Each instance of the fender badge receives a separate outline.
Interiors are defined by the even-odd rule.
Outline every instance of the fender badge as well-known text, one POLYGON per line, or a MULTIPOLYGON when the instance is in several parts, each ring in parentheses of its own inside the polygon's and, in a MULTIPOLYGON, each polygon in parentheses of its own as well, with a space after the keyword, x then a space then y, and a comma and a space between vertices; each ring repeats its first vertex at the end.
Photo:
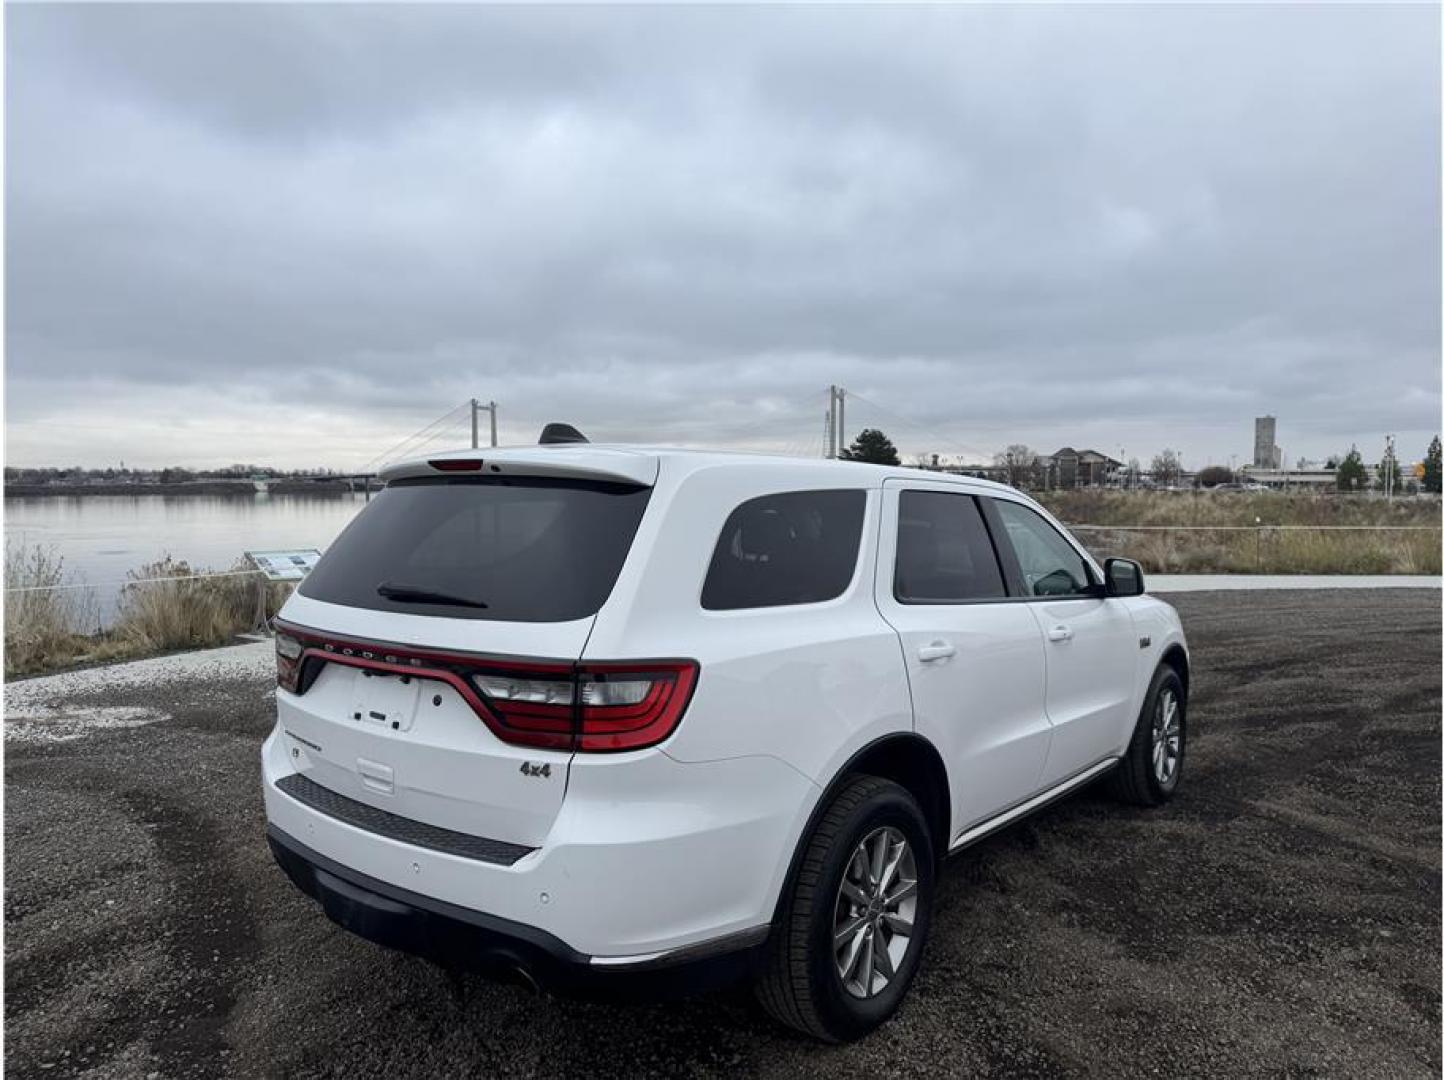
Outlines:
POLYGON ((1142 636, 1139 640, 1139 647, 1146 650, 1151 644, 1151 636, 1142 636))

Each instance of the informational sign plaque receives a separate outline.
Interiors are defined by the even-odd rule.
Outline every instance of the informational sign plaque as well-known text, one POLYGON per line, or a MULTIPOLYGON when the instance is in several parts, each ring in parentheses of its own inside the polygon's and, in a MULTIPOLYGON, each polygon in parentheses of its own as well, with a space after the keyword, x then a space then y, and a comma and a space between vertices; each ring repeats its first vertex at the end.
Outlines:
POLYGON ((317 549, 297 549, 290 550, 248 551, 244 553, 252 564, 271 581, 297 581, 305 577, 316 564, 322 554, 317 549))

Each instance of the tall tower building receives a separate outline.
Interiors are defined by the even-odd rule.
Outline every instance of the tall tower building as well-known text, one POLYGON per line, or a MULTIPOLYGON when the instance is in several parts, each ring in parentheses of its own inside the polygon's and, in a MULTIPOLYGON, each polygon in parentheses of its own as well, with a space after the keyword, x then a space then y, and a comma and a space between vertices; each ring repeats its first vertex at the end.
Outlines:
POLYGON ((1281 454, 1276 442, 1276 419, 1272 416, 1256 417, 1255 424, 1255 436, 1253 458, 1253 467, 1274 469, 1281 466, 1281 454))

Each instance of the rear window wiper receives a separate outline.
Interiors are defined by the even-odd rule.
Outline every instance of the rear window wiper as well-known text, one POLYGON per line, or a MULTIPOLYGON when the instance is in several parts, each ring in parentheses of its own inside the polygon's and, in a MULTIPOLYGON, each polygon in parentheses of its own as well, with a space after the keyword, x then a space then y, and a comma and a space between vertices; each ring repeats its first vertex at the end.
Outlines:
POLYGON ((377 587, 376 592, 387 599, 404 602, 446 604, 484 609, 490 605, 482 601, 414 585, 390 582, 383 582, 377 587))

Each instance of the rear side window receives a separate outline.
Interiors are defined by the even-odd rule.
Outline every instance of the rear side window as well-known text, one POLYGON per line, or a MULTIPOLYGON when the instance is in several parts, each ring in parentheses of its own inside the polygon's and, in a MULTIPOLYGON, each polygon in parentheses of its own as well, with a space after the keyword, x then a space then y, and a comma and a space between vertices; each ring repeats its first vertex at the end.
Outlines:
POLYGON ((902 603, 954 603, 1004 597, 1005 589, 1002 574, 978 504, 971 495, 906 490, 900 494, 897 553, 895 566, 894 595, 902 603))
POLYGON ((647 504, 650 487, 544 478, 464 478, 403 480, 388 485, 339 536, 298 590, 304 595, 320 601, 376 610, 469 619, 526 622, 568 621, 595 615, 612 590, 647 504))
POLYGON ((826 490, 785 493, 756 498, 740 504, 727 518, 712 557, 702 593, 702 607, 709 610, 731 610, 822 602, 840 596, 852 579, 858 556, 867 495, 861 490, 826 490))

